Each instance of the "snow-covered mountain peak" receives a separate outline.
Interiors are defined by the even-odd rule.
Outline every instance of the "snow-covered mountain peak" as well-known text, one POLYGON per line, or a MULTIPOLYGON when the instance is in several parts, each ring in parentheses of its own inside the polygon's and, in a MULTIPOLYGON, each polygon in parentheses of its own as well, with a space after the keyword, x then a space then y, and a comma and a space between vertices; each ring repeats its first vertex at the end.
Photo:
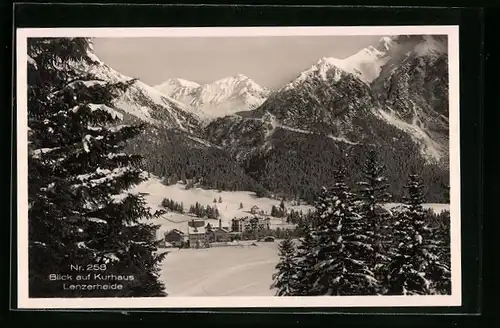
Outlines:
POLYGON ((447 42, 442 42, 442 40, 441 40, 429 35, 430 36, 425 36, 423 37, 424 41, 419 43, 415 46, 415 51, 418 55, 423 56, 436 54, 438 55, 447 53, 447 42))
POLYGON ((173 79, 169 79, 163 83, 167 84, 174 85, 185 87, 195 88, 200 86, 198 83, 180 78, 175 78, 173 79))
POLYGON ((379 51, 384 52, 388 51, 393 47, 395 42, 393 37, 382 37, 374 47, 376 49, 379 51))
POLYGON ((331 57, 323 57, 317 63, 307 70, 303 71, 295 80, 282 88, 283 90, 295 87, 312 76, 316 76, 323 80, 327 79, 328 73, 335 69, 333 77, 337 79, 346 73, 350 74, 367 84, 371 84, 380 74, 383 66, 390 62, 396 61, 410 53, 416 54, 418 56, 426 56, 439 55, 447 52, 447 44, 444 37, 436 36, 403 35, 401 36, 382 37, 378 42, 365 48, 346 58, 342 59, 331 57))
POLYGON ((174 90, 185 89, 191 89, 196 88, 200 86, 198 83, 191 81, 179 78, 170 78, 168 79, 162 83, 155 86, 153 87, 166 95, 170 95, 174 90))
POLYGON ((155 87, 168 96, 173 98, 189 106, 198 114, 204 115, 208 119, 233 114, 237 112, 251 110, 259 106, 269 95, 271 91, 266 88, 261 86, 244 74, 237 74, 219 79, 213 82, 200 85, 196 83, 180 79, 170 79, 155 87))
POLYGON ((202 88, 212 88, 216 86, 218 87, 235 88, 241 89, 242 88, 252 88, 258 91, 264 91, 264 88, 247 76, 242 74, 237 74, 231 76, 220 79, 208 84, 203 85, 202 88))
POLYGON ((88 58, 92 62, 81 61, 69 63, 75 70, 89 74, 97 81, 103 81, 113 83, 124 83, 129 84, 129 87, 118 95, 113 101, 114 106, 129 119, 138 120, 155 125, 159 125, 186 131, 193 131, 199 129, 199 117, 193 113, 183 104, 174 99, 170 98, 157 90, 139 80, 123 75, 106 64, 98 58, 94 51, 91 42, 90 47, 87 53, 88 58))

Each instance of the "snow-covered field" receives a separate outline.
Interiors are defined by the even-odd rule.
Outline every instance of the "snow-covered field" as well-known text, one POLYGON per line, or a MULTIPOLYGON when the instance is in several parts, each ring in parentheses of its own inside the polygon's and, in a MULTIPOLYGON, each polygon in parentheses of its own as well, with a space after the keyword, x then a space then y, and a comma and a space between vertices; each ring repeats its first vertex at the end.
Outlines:
MULTIPOLYGON (((197 202, 204 206, 217 206, 223 226, 230 226, 231 219, 242 217, 251 216, 250 211, 251 207, 255 205, 265 213, 269 214, 273 205, 279 206, 280 201, 268 198, 259 198, 255 196, 253 192, 242 191, 232 192, 213 190, 206 190, 199 188, 193 188, 186 190, 184 184, 179 184, 168 186, 164 185, 158 177, 151 176, 151 178, 136 187, 133 191, 143 193, 148 204, 153 210, 162 209, 161 203, 164 198, 170 198, 177 202, 183 202, 185 211, 197 202), (214 198, 218 200, 220 196, 222 199, 222 203, 213 203, 214 198), (240 210, 240 203, 244 205, 240 210)), ((151 222, 161 225, 160 231, 165 231, 173 229, 178 229, 182 231, 187 231, 187 222, 194 218, 189 215, 169 212, 151 222)), ((293 225, 288 224, 280 218, 271 218, 271 228, 281 227, 282 228, 293 228, 293 225)), ((286 203, 286 208, 306 213, 312 206, 304 205, 292 206, 286 203)), ((205 220, 213 225, 218 225, 218 220, 205 220)))
MULTIPOLYGON (((199 188, 193 188, 186 190, 184 184, 179 184, 168 186, 164 185, 158 177, 151 176, 150 179, 137 186, 133 191, 136 192, 144 193, 146 201, 153 210, 162 209, 161 203, 164 198, 170 198, 177 202, 182 202, 186 211, 197 202, 204 206, 208 205, 213 206, 217 206, 223 226, 230 226, 231 219, 240 217, 251 216, 249 212, 251 207, 255 205, 269 215, 272 205, 279 206, 280 201, 275 199, 265 198, 257 198, 253 192, 243 191, 232 192, 213 190, 206 190, 199 188), (220 196, 222 199, 222 203, 213 203, 214 198, 218 200, 220 196), (240 210, 240 203, 244 205, 240 210)), ((159 234, 175 228, 183 231, 187 231, 187 222, 194 218, 189 215, 169 212, 151 222, 161 226, 159 234)), ((271 218, 271 228, 293 228, 293 225, 288 224, 283 219, 277 218, 271 218)), ((444 210, 449 210, 449 204, 424 204, 424 208, 431 208, 438 213, 444 210)), ((302 210, 305 213, 314 207, 307 205, 298 205, 285 204, 287 209, 292 209, 298 211, 302 210)), ((396 203, 389 203, 386 207, 391 208, 401 205, 396 203)), ((213 225, 218 225, 218 220, 205 220, 213 225)))
POLYGON ((161 278, 166 285, 166 289, 170 296, 273 296, 275 291, 269 288, 272 283, 272 275, 275 271, 275 267, 279 259, 277 246, 279 241, 273 242, 258 242, 256 246, 235 246, 194 249, 172 249, 163 262, 161 278))

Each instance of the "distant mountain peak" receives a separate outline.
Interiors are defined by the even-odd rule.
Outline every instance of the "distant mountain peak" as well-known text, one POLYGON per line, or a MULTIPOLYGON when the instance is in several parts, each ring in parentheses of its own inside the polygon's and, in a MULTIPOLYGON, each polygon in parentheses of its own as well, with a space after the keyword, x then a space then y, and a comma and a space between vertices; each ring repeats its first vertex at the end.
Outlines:
POLYGON ((168 86, 173 87, 171 86, 177 87, 179 86, 184 87, 195 88, 200 86, 198 83, 184 79, 180 78, 170 78, 158 85, 154 86, 154 88, 159 89, 161 89, 168 86))
POLYGON ((210 83, 200 85, 196 83, 180 79, 170 79, 155 87, 168 96, 173 98, 191 107, 197 114, 202 115, 209 119, 233 114, 237 112, 252 110, 259 106, 269 96, 270 92, 267 88, 263 87, 244 74, 240 73, 222 78, 210 83))
MULTIPOLYGON (((318 76, 324 80, 330 70, 339 70, 351 75, 367 84, 371 83, 379 76, 381 69, 389 60, 406 55, 410 50, 419 56, 447 53, 447 44, 444 37, 427 35, 401 35, 399 36, 383 37, 377 42, 365 48, 346 58, 342 59, 331 57, 321 57, 317 63, 307 70, 303 71, 296 79, 281 89, 288 89, 294 87, 313 75, 318 76)), ((338 78, 342 76, 342 72, 335 72, 335 77, 338 78)))

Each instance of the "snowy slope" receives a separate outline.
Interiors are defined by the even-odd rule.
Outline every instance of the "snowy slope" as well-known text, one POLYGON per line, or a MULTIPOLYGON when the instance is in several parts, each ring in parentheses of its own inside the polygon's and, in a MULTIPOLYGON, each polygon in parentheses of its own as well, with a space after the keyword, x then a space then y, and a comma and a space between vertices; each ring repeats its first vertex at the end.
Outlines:
POLYGON ((270 94, 269 90, 259 85, 245 75, 239 74, 238 75, 227 77, 208 84, 200 85, 194 82, 181 79, 170 79, 159 85, 155 86, 156 89, 168 96, 178 100, 193 109, 196 114, 201 115, 208 119, 230 115, 242 111, 247 111, 258 107, 270 94))
POLYGON ((384 66, 390 62, 391 66, 395 66, 407 55, 412 52, 418 56, 440 55, 447 52, 446 44, 438 38, 431 36, 395 36, 391 37, 382 37, 376 44, 371 45, 348 57, 341 59, 333 57, 323 57, 317 63, 307 70, 303 72, 293 81, 285 86, 284 89, 294 87, 313 75, 318 74, 326 79, 326 72, 333 69, 341 69, 336 75, 340 77, 343 72, 351 74, 357 78, 368 84, 372 83, 380 74, 384 66))
POLYGON ((307 70, 302 72, 295 80, 283 87, 283 89, 293 88, 315 75, 319 75, 325 82, 327 78, 327 71, 336 70, 335 75, 335 80, 339 79, 346 73, 351 74, 355 77, 368 84, 372 82, 380 73, 381 69, 391 57, 394 46, 394 42, 392 38, 387 37, 383 37, 376 45, 368 47, 346 58, 342 59, 331 57, 322 57, 317 63, 307 70))
POLYGON ((376 144, 379 138, 373 129, 380 125, 391 125, 410 137, 420 147, 422 156, 430 162, 439 162, 446 166, 448 154, 448 132, 447 46, 446 37, 439 36, 403 35, 381 38, 377 43, 343 59, 328 57, 323 57, 312 67, 300 73, 297 78, 284 86, 266 100, 257 110, 259 116, 269 112, 276 116, 282 125, 298 128, 314 132, 325 132, 336 138, 351 140, 356 143, 364 136, 372 140, 376 144), (369 128, 359 129, 359 125, 364 125, 369 128), (328 129, 334 130, 333 135, 328 129))
POLYGON ((138 80, 133 81, 133 79, 122 74, 113 69, 101 61, 91 49, 87 55, 92 59, 94 63, 90 64, 79 62, 73 63, 74 68, 90 75, 97 80, 114 83, 122 82, 123 83, 132 82, 130 86, 126 91, 121 93, 114 101, 114 105, 120 110, 131 117, 152 124, 157 124, 180 129, 186 131, 193 131, 199 128, 199 117, 195 114, 188 110, 187 106, 174 99, 168 97, 152 87, 138 80))
MULTIPOLYGON (((256 205, 266 213, 270 213, 273 205, 279 206, 280 201, 268 198, 257 198, 253 192, 243 191, 232 192, 213 190, 207 190, 199 188, 193 188, 186 190, 183 184, 177 184, 169 186, 164 185, 158 177, 151 176, 151 178, 136 187, 133 191, 146 194, 145 198, 148 204, 153 210, 162 209, 161 203, 164 198, 170 198, 177 202, 182 202, 186 211, 197 202, 204 206, 217 206, 220 214, 220 218, 224 226, 230 226, 231 220, 236 217, 237 218, 251 216, 249 211, 252 206, 256 205), (222 197, 222 203, 213 203, 213 199, 218 199, 222 197), (239 209, 241 203, 243 204, 243 208, 239 209)), ((187 231, 187 223, 192 217, 188 215, 184 215, 176 213, 167 213, 161 218, 155 220, 156 223, 161 225, 163 231, 169 230, 175 228, 183 231, 187 231)), ((293 209, 297 211, 301 210, 305 213, 313 207, 305 205, 294 205, 286 204, 288 208, 293 209)), ((271 220, 271 227, 292 227, 281 220, 277 218, 271 220)), ((214 224, 213 220, 206 220, 214 224)))
MULTIPOLYGON (((268 198, 257 198, 253 192, 243 191, 232 192, 212 190, 206 190, 199 188, 193 188, 186 190, 184 185, 181 183, 169 186, 163 184, 159 178, 151 175, 149 179, 138 185, 131 191, 134 193, 142 193, 148 205, 152 210, 164 209, 161 205, 163 198, 170 198, 177 202, 182 202, 186 211, 197 202, 204 206, 217 206, 220 213, 221 222, 223 226, 230 226, 231 219, 251 216, 249 209, 256 204, 265 213, 269 214, 273 205, 278 207, 281 201, 268 198), (222 197, 222 203, 213 203, 213 199, 217 199, 222 197), (239 209, 241 203, 243 204, 243 208, 239 209)), ((150 222, 160 225, 159 237, 162 233, 174 229, 188 232, 188 221, 194 219, 190 215, 170 212, 150 222)), ((271 228, 293 228, 294 226, 285 222, 280 218, 275 218, 271 217, 271 228)), ((306 213, 309 209, 313 210, 314 208, 308 205, 293 205, 287 202, 285 204, 286 208, 306 213)), ((424 208, 431 208, 437 213, 450 208, 448 204, 424 204, 424 208)), ((396 203, 387 204, 388 208, 392 208, 401 205, 396 203)), ((205 222, 218 225, 218 221, 206 219, 205 222)))

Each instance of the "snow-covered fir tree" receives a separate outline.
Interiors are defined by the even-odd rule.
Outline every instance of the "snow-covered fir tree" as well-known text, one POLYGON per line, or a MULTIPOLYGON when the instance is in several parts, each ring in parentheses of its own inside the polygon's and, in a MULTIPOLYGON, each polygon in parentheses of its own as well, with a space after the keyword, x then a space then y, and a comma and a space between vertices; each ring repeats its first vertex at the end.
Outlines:
POLYGON ((382 269, 388 263, 389 259, 387 255, 387 251, 390 246, 392 239, 389 229, 389 223, 390 215, 388 211, 382 207, 382 203, 387 202, 391 196, 387 191, 389 186, 384 175, 385 171, 385 166, 378 161, 376 150, 372 149, 367 153, 367 158, 361 169, 363 176, 363 180, 358 182, 359 213, 363 218, 365 225, 365 233, 369 238, 374 249, 374 256, 371 256, 370 268, 375 274, 376 278, 380 281, 384 280, 382 269))
POLYGON ((280 243, 278 247, 280 259, 275 268, 277 271, 273 275, 273 283, 270 288, 276 288, 276 296, 296 296, 297 275, 296 271, 297 267, 295 255, 295 247, 288 233, 285 238, 280 243))
POLYGON ((320 224, 317 230, 317 242, 320 247, 318 253, 318 263, 314 269, 317 273, 318 277, 313 287, 314 293, 321 295, 365 295, 376 294, 378 283, 369 267, 374 253, 369 237, 365 235, 363 218, 355 211, 354 196, 349 190, 345 182, 345 170, 341 168, 335 173, 333 186, 331 190, 331 195, 319 213, 320 217, 320 224))
POLYGON ((450 278, 450 269, 435 253, 437 244, 432 240, 432 234, 426 223, 426 213, 422 206, 424 199, 423 185, 418 175, 412 173, 407 184, 408 196, 405 200, 406 209, 398 215, 397 220, 393 228, 396 244, 393 250, 394 255, 391 263, 388 267, 388 273, 389 289, 387 293, 393 295, 422 295, 446 293, 440 286, 447 286, 450 278))
POLYGON ((304 220, 301 220, 298 227, 303 235, 303 238, 301 238, 300 243, 297 247, 295 255, 296 261, 296 266, 297 282, 294 289, 295 296, 304 296, 311 295, 313 285, 317 277, 314 268, 317 263, 318 259, 317 253, 319 249, 317 242, 316 233, 312 227, 312 222, 308 222, 304 220))
POLYGON ((93 60, 89 53, 91 46, 90 40, 83 38, 62 38, 42 39, 34 38, 28 40, 28 164, 29 214, 29 292, 31 297, 100 297, 104 296, 129 297, 166 296, 165 287, 159 279, 159 263, 166 254, 158 253, 155 245, 157 227, 146 221, 153 216, 141 197, 127 192, 131 187, 147 178, 140 168, 141 157, 123 153, 124 142, 140 133, 143 127, 118 125, 121 115, 112 107, 111 100, 135 81, 125 81, 112 84, 94 79, 85 69, 93 60), (76 274, 72 269, 76 266, 98 268, 98 272, 91 272, 91 278, 87 283, 96 283, 93 274, 120 276, 126 280, 117 281, 124 287, 120 290, 71 291, 61 288, 60 282, 49 280, 49 274, 76 274))

